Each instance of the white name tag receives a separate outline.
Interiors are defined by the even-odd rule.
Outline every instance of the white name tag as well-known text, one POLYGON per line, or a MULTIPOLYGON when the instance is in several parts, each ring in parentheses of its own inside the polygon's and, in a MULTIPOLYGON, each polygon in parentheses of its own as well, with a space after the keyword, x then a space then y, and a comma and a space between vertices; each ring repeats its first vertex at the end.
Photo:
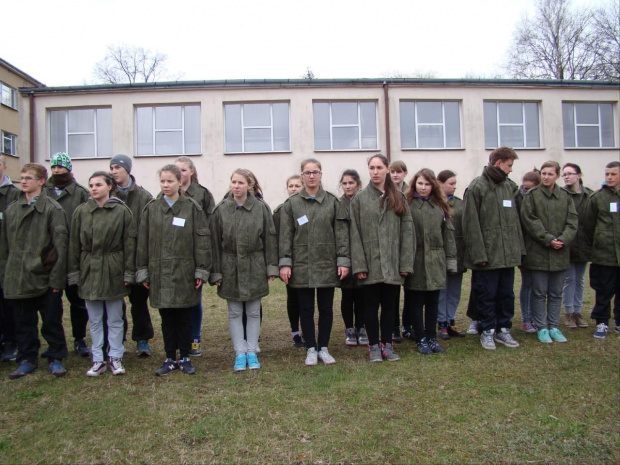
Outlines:
MULTIPOLYGON (((618 204, 617 202, 614 202, 610 203, 610 212, 613 213, 617 213, 618 211, 618 204)), ((1 220, 1 215, 0 218, 1 220)))
POLYGON ((185 223, 186 220, 182 218, 174 217, 173 218, 172 224, 173 226, 184 227, 185 223))
POLYGON ((503 200, 503 207, 508 208, 512 208, 512 201, 510 200, 503 200))
POLYGON ((303 216, 297 219, 297 221, 300 226, 305 224, 309 221, 306 215, 303 215, 303 216))
POLYGON ((3 213, 1 212, 0 212, 0 219, 1 221, 3 217, 3 213))

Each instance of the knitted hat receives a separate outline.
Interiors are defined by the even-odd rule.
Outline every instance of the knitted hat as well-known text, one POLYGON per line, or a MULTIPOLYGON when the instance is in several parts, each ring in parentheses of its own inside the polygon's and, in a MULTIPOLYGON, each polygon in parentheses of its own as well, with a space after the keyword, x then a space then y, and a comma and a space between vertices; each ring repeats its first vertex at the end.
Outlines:
POLYGON ((62 152, 58 152, 53 155, 51 161, 51 166, 60 166, 65 168, 69 171, 73 170, 72 169, 72 164, 70 156, 66 153, 62 152))
POLYGON ((117 164, 125 169, 129 175, 131 173, 132 165, 132 161, 130 157, 126 155, 122 154, 116 154, 111 158, 110 162, 110 166, 114 164, 117 164))

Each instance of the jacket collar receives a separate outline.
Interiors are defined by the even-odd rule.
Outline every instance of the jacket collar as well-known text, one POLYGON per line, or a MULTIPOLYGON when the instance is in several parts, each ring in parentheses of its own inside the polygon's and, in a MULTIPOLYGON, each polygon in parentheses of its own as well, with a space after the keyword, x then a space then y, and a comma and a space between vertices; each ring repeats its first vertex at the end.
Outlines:
POLYGON ((170 207, 164 198, 163 193, 160 198, 159 195, 156 201, 160 203, 159 204, 161 209, 164 213, 171 209, 174 215, 178 215, 182 208, 184 203, 190 201, 181 194, 175 203, 170 207))
MULTIPOLYGON (((115 197, 110 197, 104 204, 102 208, 111 208, 116 204, 122 204, 123 202, 119 199, 115 197)), ((99 208, 97 204, 92 198, 90 196, 86 203, 86 207, 90 213, 91 213, 98 208, 99 208)))
POLYGON ((372 194, 373 194, 373 196, 378 198, 384 195, 384 192, 383 192, 376 187, 371 181, 367 186, 368 191, 372 194))
POLYGON ((560 194, 559 192, 560 188, 556 183, 553 191, 546 187, 545 187, 542 183, 537 186, 547 197, 555 196, 553 197, 559 198, 560 194))
MULTIPOLYGON (((326 193, 325 192, 321 185, 318 191, 314 198, 317 202, 322 203, 325 198, 326 193)), ((305 199, 310 200, 313 198, 306 192, 305 188, 301 188, 303 189, 300 191, 299 195, 305 199)))
POLYGON ((32 204, 28 205, 25 194, 20 192, 20 196, 18 200, 19 204, 26 207, 32 207, 40 213, 44 212, 45 206, 45 196, 42 192, 38 197, 36 201, 32 204))
POLYGON ((247 198, 242 206, 237 206, 233 196, 229 195, 225 200, 227 203, 227 207, 230 213, 232 213, 238 208, 243 208, 248 211, 251 211, 254 205, 258 200, 252 194, 248 194, 247 198))

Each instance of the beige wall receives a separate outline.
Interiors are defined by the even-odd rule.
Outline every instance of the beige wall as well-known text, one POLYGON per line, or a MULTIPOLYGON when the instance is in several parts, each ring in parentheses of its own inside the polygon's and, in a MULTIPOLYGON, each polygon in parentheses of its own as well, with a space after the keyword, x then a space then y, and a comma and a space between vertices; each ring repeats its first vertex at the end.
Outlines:
MULTIPOLYGON (((365 184, 368 180, 365 161, 372 153, 386 153, 385 113, 383 88, 377 84, 333 87, 313 86, 277 86, 271 87, 172 89, 113 92, 38 93, 35 98, 34 131, 34 156, 38 162, 49 160, 49 129, 46 115, 49 109, 73 107, 112 106, 113 152, 135 156, 134 104, 200 103, 202 123, 202 155, 194 157, 201 183, 207 186, 218 201, 226 192, 230 175, 236 167, 249 168, 257 175, 269 204, 274 207, 286 198, 285 178, 299 171, 300 160, 309 157, 319 158, 323 166, 323 181, 326 188, 336 194, 339 177, 344 169, 354 168, 359 171, 365 184), (290 102, 291 153, 224 155, 223 102, 262 101, 285 100, 290 102), (379 150, 340 152, 314 152, 312 102, 320 99, 333 100, 377 100, 379 150)), ((511 179, 519 183, 522 174, 549 159, 554 159, 562 164, 569 161, 580 164, 584 172, 584 182, 593 189, 599 186, 606 162, 620 159, 619 149, 565 150, 563 144, 561 104, 563 100, 615 101, 615 143, 617 148, 620 141, 620 119, 618 115, 619 89, 603 88, 578 88, 474 86, 406 86, 390 85, 389 96, 392 160, 401 159, 407 163, 410 177, 423 166, 439 171, 448 168, 456 171, 459 177, 458 196, 487 162, 490 151, 484 148, 483 101, 487 99, 540 101, 542 149, 518 150, 520 156, 511 179), (400 150, 399 99, 455 99, 461 101, 461 129, 463 150, 400 150)), ((163 165, 173 161, 175 157, 134 157, 133 172, 138 182, 155 194, 159 191, 155 172, 163 165)), ((74 160, 74 172, 79 182, 86 185, 91 172, 109 167, 109 159, 74 160)))

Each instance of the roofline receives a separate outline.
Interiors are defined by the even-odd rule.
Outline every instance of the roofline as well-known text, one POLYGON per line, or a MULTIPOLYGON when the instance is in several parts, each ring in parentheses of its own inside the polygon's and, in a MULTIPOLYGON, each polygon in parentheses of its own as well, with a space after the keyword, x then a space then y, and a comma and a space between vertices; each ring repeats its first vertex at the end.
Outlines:
POLYGON ((402 86, 495 86, 538 87, 553 87, 620 88, 620 81, 591 81, 557 80, 483 79, 424 79, 402 78, 369 78, 367 79, 243 79, 221 80, 183 81, 89 85, 31 88, 19 88, 20 92, 37 94, 64 93, 117 92, 136 90, 156 90, 198 88, 210 88, 233 87, 239 88, 250 87, 305 87, 350 86, 383 86, 384 84, 402 86))
POLYGON ((28 74, 22 71, 2 58, 0 58, 0 63, 9 69, 13 72, 21 77, 26 80, 33 82, 36 86, 41 87, 45 87, 45 85, 28 74))

